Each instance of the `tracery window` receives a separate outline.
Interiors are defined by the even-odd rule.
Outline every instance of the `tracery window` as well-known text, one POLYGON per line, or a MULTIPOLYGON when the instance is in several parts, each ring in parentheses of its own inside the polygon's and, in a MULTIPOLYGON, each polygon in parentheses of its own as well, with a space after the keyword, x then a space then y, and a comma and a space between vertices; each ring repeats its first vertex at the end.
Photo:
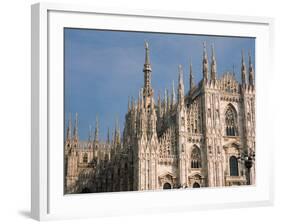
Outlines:
POLYGON ((193 151, 192 149, 191 158, 191 168, 201 168, 201 153, 199 148, 198 147, 194 147, 193 151))
POLYGON ((227 136, 236 136, 238 135, 237 126, 237 118, 236 113, 233 107, 232 106, 228 106, 228 107, 225 114, 226 133, 227 136))
POLYGON ((231 156, 229 160, 230 168, 230 176, 238 176, 238 161, 236 157, 235 156, 231 156))

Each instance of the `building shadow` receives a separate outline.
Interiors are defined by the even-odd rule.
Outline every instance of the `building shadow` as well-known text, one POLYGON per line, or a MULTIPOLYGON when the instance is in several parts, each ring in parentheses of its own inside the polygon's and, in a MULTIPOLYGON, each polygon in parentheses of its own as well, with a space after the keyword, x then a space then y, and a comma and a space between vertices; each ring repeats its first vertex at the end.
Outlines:
POLYGON ((26 210, 21 210, 17 212, 22 216, 26 218, 31 218, 31 212, 26 210))

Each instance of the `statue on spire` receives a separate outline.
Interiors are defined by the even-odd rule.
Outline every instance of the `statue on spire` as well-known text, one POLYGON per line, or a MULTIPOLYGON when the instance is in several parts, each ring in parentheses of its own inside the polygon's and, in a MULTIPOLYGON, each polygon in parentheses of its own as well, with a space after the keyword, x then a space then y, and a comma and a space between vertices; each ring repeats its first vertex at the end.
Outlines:
POLYGON ((146 53, 145 57, 146 55, 145 60, 145 64, 150 64, 149 52, 149 48, 148 43, 149 42, 145 41, 145 47, 146 53))

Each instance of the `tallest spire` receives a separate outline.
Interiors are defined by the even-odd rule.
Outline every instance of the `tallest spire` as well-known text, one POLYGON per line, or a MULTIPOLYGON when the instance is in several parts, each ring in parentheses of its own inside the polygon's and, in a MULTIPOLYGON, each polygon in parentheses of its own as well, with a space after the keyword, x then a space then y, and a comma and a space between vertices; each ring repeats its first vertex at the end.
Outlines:
POLYGON ((148 42, 145 42, 145 61, 143 70, 144 74, 144 86, 143 93, 144 97, 147 97, 152 96, 152 91, 153 93, 151 86, 151 73, 152 71, 150 61, 149 49, 148 42))

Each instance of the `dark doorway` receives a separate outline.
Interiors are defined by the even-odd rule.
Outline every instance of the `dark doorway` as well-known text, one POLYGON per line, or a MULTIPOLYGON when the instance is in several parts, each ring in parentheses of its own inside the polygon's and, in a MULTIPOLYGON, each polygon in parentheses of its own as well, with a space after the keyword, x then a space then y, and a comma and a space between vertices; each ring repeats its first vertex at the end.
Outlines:
POLYGON ((200 186, 196 181, 193 185, 193 188, 200 188, 200 186))
POLYGON ((163 186, 163 189, 171 189, 171 184, 167 183, 166 182, 163 186))
POLYGON ((87 188, 83 188, 81 192, 82 193, 92 193, 90 189, 86 187, 87 188))

